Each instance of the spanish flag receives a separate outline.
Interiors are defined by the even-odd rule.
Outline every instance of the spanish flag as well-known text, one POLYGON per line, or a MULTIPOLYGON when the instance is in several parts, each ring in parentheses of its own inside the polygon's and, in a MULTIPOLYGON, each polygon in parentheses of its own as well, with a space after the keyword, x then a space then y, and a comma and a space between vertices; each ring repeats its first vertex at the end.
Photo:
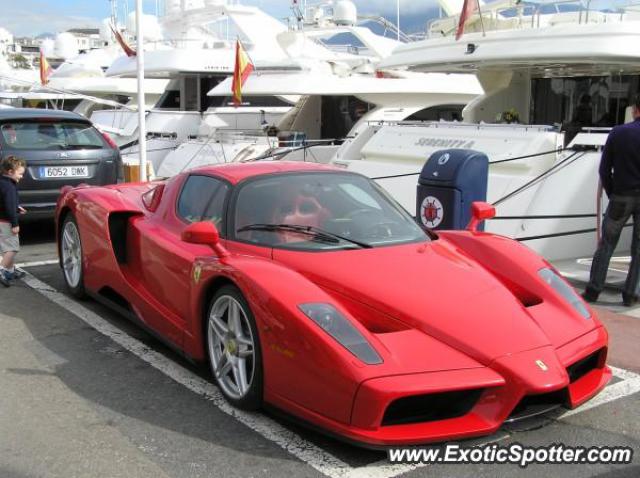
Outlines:
POLYGON ((40 75, 41 85, 45 85, 49 82, 48 77, 53 71, 46 58, 44 54, 41 49, 40 54, 40 75))
POLYGON ((463 34, 464 30, 464 26, 466 22, 473 13, 476 8, 479 7, 479 0, 464 0, 463 6, 458 25, 455 39, 458 40, 463 34))
POLYGON ((242 87, 251 73, 254 69, 254 66, 243 47, 239 39, 237 40, 236 47, 236 55, 232 86, 233 102, 236 107, 242 103, 242 87))

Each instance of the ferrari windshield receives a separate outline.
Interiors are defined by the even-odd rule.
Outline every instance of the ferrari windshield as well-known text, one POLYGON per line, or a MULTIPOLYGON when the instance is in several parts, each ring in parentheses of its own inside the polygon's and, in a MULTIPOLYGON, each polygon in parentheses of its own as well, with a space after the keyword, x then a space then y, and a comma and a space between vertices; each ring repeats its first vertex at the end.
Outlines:
POLYGON ((406 212, 373 182, 364 177, 349 173, 334 173, 315 172, 266 176, 251 181, 241 186, 237 198, 234 221, 234 233, 237 240, 268 246, 319 250, 343 248, 362 248, 429 240, 427 235, 406 212))

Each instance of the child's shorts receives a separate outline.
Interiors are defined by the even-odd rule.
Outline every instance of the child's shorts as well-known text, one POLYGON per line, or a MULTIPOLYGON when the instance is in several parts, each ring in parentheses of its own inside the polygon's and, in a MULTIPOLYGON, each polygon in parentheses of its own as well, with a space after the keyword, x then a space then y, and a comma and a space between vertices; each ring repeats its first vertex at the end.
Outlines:
POLYGON ((20 250, 19 235, 12 233, 12 227, 10 223, 4 222, 0 222, 0 253, 13 252, 17 252, 20 250))

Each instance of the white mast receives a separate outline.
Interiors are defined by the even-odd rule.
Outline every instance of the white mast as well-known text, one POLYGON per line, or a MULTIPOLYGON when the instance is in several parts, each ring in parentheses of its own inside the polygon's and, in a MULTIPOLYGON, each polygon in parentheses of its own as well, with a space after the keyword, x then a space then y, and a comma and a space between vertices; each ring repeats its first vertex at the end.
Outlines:
POLYGON ((147 181, 147 161, 146 140, 145 107, 144 76, 144 39, 142 9, 142 0, 136 0, 136 19, 137 41, 137 75, 138 97, 139 141, 139 164, 140 170, 139 177, 140 181, 147 181))

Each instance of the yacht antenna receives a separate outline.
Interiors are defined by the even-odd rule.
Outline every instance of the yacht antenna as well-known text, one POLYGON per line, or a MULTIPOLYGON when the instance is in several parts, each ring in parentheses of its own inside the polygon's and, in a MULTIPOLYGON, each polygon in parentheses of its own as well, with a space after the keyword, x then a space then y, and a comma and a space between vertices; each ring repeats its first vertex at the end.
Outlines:
POLYGON ((400 31, 401 33, 400 24, 400 0, 398 0, 396 1, 397 5, 397 40, 399 43, 400 39, 400 31))
MULTIPOLYGON (((298 0, 292 0, 291 10, 292 10, 296 20, 298 23, 298 27, 301 28, 304 20, 304 14, 300 7, 299 3, 298 5, 298 0)), ((305 9, 306 7, 306 0, 305 2, 305 9)))
POLYGON ((110 4, 111 15, 111 23, 115 25, 117 24, 116 21, 116 0, 109 0, 110 4))
POLYGON ((486 34, 483 21, 483 17, 480 4, 480 0, 476 0, 477 4, 481 27, 482 28, 483 36, 484 38, 486 35, 486 34))

